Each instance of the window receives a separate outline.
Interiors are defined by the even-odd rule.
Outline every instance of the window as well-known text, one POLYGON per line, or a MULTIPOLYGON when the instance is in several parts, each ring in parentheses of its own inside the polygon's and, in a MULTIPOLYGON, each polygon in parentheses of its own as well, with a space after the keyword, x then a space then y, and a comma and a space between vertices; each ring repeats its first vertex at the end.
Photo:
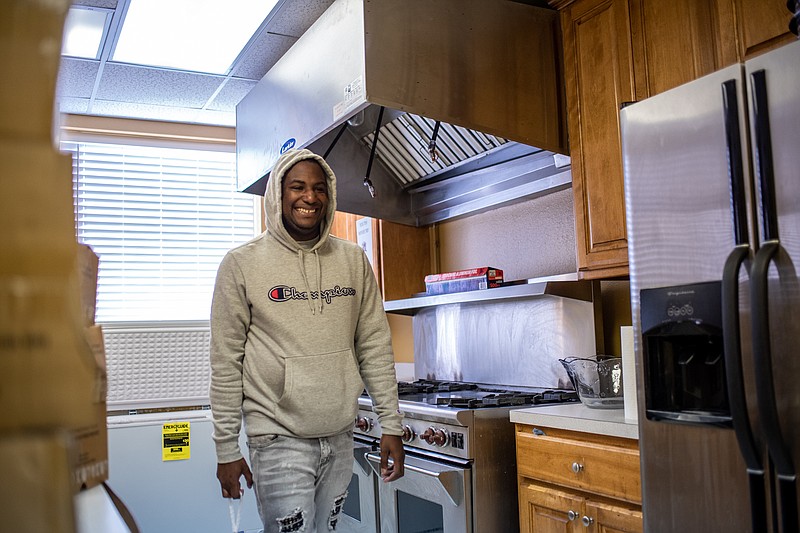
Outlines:
POLYGON ((96 322, 101 323, 132 322, 167 322, 208 320, 215 276, 219 263, 227 250, 252 238, 257 232, 258 222, 255 197, 235 191, 235 152, 87 142, 62 141, 62 150, 73 153, 74 192, 77 239, 92 247, 100 258, 96 322))

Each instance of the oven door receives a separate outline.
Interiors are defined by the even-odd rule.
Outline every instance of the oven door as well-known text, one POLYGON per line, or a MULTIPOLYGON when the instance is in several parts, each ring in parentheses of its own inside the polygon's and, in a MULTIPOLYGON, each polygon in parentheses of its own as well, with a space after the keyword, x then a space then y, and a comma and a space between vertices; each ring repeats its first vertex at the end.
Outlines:
MULTIPOLYGON (((405 472, 403 478, 390 483, 378 482, 380 532, 385 533, 438 532, 447 533, 472 533, 472 483, 469 462, 448 464, 431 458, 423 458, 407 454, 405 460, 405 472)), ((370 452, 367 456, 377 478, 380 471, 380 454, 370 452)))
POLYGON ((355 437, 354 442, 354 449, 353 474, 348 490, 348 496, 343 507, 336 531, 347 533, 374 533, 378 532, 377 495, 377 487, 378 477, 371 468, 366 457, 368 453, 376 451, 377 447, 374 441, 363 441, 355 437))

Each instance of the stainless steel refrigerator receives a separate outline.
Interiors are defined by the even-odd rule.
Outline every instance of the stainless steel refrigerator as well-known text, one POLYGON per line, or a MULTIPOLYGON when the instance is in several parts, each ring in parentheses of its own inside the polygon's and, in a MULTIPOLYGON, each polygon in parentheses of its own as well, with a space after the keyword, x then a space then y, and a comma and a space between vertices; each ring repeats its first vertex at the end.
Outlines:
POLYGON ((638 392, 644 524, 648 532, 798 531, 796 469, 800 456, 800 267, 800 41, 629 106, 620 111, 638 392))

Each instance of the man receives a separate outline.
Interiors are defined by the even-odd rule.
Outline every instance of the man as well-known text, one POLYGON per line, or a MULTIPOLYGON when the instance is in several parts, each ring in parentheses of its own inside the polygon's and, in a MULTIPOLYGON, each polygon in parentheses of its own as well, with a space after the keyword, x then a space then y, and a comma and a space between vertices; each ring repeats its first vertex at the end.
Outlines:
POLYGON ((265 533, 293 531, 329 531, 335 528, 352 474, 352 431, 357 409, 357 399, 366 384, 382 427, 381 448, 381 474, 384 481, 393 481, 403 476, 403 452, 396 383, 389 330, 377 284, 365 254, 357 244, 329 236, 336 207, 336 177, 323 158, 307 150, 291 150, 280 156, 271 173, 264 199, 267 232, 227 253, 218 270, 211 312, 211 403, 218 462, 217 473, 224 497, 240 498, 242 476, 254 488, 265 533), (237 444, 243 414, 252 473, 237 444))

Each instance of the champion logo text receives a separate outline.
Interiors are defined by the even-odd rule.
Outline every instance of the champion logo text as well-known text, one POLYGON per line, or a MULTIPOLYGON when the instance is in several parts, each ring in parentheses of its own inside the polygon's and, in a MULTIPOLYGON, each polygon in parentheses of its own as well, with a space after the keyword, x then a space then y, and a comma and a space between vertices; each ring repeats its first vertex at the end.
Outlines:
MULTIPOLYGON (((276 286, 269 290, 269 299, 274 302, 285 302, 291 300, 308 300, 308 292, 299 290, 295 287, 285 286, 276 286)), ((341 287, 337 285, 330 289, 325 289, 321 291, 322 297, 328 305, 330 304, 333 298, 337 297, 356 296, 356 289, 349 287, 341 287)), ((318 299, 320 294, 316 291, 310 291, 311 299, 318 299)))

